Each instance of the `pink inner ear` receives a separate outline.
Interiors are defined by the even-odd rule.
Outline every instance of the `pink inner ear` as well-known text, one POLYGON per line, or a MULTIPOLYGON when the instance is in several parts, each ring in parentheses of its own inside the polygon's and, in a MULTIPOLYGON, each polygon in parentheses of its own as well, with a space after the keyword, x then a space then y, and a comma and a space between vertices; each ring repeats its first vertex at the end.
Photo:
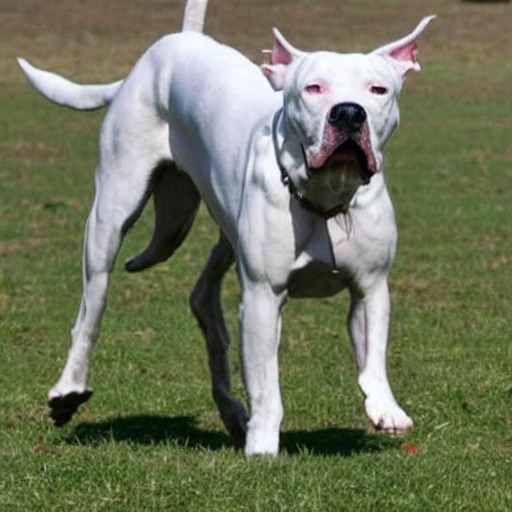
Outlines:
POLYGON ((415 40, 403 46, 391 51, 390 56, 397 60, 416 63, 418 60, 418 51, 416 42, 415 40))
POLYGON ((291 54, 288 52, 278 40, 279 39, 275 38, 272 53, 272 65, 281 64, 287 65, 291 62, 292 58, 291 54))

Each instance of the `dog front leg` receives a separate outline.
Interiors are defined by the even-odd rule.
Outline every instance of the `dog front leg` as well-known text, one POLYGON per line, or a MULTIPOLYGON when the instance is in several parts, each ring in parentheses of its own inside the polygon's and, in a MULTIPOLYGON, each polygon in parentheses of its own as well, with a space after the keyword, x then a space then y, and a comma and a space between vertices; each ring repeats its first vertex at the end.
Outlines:
POLYGON ((285 296, 277 296, 267 284, 252 284, 244 287, 241 305, 241 351, 244 381, 250 405, 250 418, 248 424, 245 449, 245 455, 268 454, 277 455, 279 447, 279 432, 283 414, 283 409, 279 387, 278 364, 278 348, 281 332, 281 319, 280 312, 285 296))
POLYGON ((386 360, 390 312, 390 300, 387 282, 384 278, 372 288, 364 297, 355 291, 351 291, 351 304, 348 321, 348 327, 354 350, 359 372, 358 382, 365 396, 365 407, 367 414, 374 425, 379 429, 393 433, 404 433, 413 427, 413 422, 396 402, 387 377, 386 360))

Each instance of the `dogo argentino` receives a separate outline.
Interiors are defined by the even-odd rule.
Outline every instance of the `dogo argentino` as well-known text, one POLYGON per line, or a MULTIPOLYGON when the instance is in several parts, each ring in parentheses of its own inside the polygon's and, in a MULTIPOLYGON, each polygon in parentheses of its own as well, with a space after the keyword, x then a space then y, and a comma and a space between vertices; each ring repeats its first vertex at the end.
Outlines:
POLYGON ((155 208, 154 234, 146 250, 126 263, 127 271, 140 271, 169 258, 186 238, 202 198, 220 228, 221 235, 191 295, 190 305, 206 338, 213 396, 223 421, 237 445, 244 446, 246 454, 277 454, 283 410, 278 378, 278 348, 281 330, 281 310, 288 297, 328 297, 348 287, 351 299, 347 325, 354 350, 366 412, 376 428, 402 434, 414 425, 396 401, 387 378, 386 361, 390 307, 388 275, 395 256, 397 232, 393 208, 385 185, 383 148, 399 121, 398 98, 406 72, 419 69, 416 40, 433 17, 424 18, 410 35, 365 54, 342 54, 331 52, 302 52, 291 45, 277 30, 268 62, 259 68, 236 51, 202 34, 189 31, 163 37, 147 50, 124 81, 105 85, 82 86, 18 60, 28 78, 41 93, 55 102, 79 109, 99 108, 111 103, 101 130, 99 163, 96 176, 96 193, 85 231, 82 301, 72 335, 72 344, 63 373, 48 395, 55 423, 64 424, 91 393, 87 385, 90 359, 104 309, 109 276, 124 235, 136 220, 152 195, 155 208), (220 293, 223 277, 235 261, 241 287, 240 324, 242 369, 250 410, 232 396, 227 352, 229 343, 221 306, 220 293))

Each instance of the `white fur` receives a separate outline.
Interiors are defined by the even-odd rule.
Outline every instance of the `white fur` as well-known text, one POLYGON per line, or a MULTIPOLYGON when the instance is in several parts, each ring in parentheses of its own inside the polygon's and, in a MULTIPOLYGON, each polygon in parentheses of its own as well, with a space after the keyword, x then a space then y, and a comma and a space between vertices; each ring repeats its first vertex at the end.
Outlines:
POLYGON ((181 30, 184 32, 188 31, 203 32, 204 22, 207 5, 208 0, 188 0, 185 7, 185 12, 183 25, 181 30))
MULTIPOLYGON (((349 288, 351 300, 348 328, 354 349, 367 414, 375 426, 397 434, 412 428, 413 422, 395 401, 385 372, 390 306, 387 278, 395 256, 397 233, 393 209, 384 181, 382 147, 398 123, 397 101, 405 72, 418 68, 412 46, 430 18, 426 18, 411 35, 369 54, 305 53, 294 49, 277 31, 272 63, 263 66, 265 75, 279 92, 274 92, 258 67, 237 52, 201 34, 189 32, 164 37, 146 51, 122 85, 79 86, 20 62, 31 83, 50 100, 77 108, 96 108, 112 102, 101 131, 101 152, 96 178, 96 194, 85 233, 82 301, 66 366, 49 395, 50 404, 73 394, 86 393, 91 350, 98 334, 110 273, 126 228, 134 222, 151 194, 155 196, 156 221, 154 237, 146 250, 127 264, 133 271, 168 258, 184 237, 195 215, 200 194, 221 229, 221 236, 191 296, 191 306, 206 336, 212 379, 212 392, 223 420, 236 442, 245 446, 245 454, 277 454, 283 411, 278 379, 278 348, 281 330, 281 309, 288 297, 323 297, 349 288), (308 198, 325 177, 311 178, 304 155, 313 159, 326 150, 324 134, 330 129, 326 120, 332 107, 343 102, 358 103, 366 112, 372 151, 378 166, 368 185, 347 184, 353 188, 348 212, 326 220, 303 207, 282 183, 279 161, 297 190, 308 198), (237 266, 242 292, 240 311, 241 356, 250 412, 232 395, 227 354, 228 340, 220 303, 220 289, 223 276, 234 261, 237 266), (272 127, 274 115, 283 106, 283 112, 278 118, 275 148, 272 127), (159 182, 151 177, 160 162, 166 162, 159 182), (312 95, 305 89, 315 83, 323 85, 312 95), (373 86, 386 87, 386 94, 377 93, 373 86)), ((340 189, 339 196, 344 198, 348 191, 340 189)))

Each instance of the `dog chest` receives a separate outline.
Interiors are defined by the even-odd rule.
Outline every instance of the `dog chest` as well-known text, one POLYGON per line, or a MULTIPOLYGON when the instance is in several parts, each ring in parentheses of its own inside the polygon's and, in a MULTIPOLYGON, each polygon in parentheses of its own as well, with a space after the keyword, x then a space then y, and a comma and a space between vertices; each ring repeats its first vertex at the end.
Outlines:
POLYGON ((348 282, 347 276, 342 272, 324 263, 317 261, 311 261, 303 267, 293 270, 290 275, 288 283, 288 295, 292 298, 315 298, 328 297, 338 293, 347 286, 348 282))
POLYGON ((396 246, 396 228, 393 222, 383 222, 382 217, 374 223, 360 222, 356 215, 352 216, 338 216, 325 222, 318 221, 314 233, 301 250, 292 267, 288 281, 288 293, 291 298, 324 297, 335 295, 345 288, 353 286, 363 290, 378 275, 384 275, 388 273, 393 263, 396 246))

